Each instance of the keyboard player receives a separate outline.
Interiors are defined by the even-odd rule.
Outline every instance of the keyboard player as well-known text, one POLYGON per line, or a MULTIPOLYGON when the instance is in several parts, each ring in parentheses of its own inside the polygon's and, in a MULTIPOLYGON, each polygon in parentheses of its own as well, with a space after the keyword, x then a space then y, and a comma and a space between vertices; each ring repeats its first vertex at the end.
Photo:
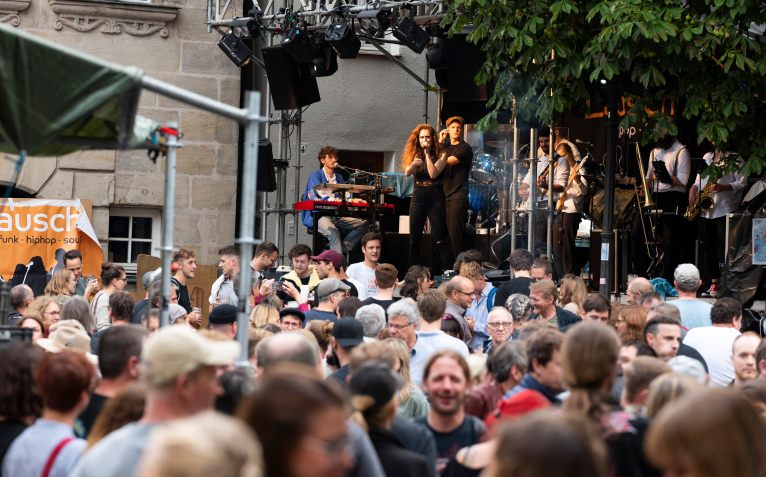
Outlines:
MULTIPOLYGON (((346 256, 354 247, 369 229, 369 224, 365 219, 349 217, 333 217, 323 216, 318 221, 318 232, 329 241, 330 249, 346 256)), ((338 161, 337 149, 327 146, 321 149, 318 156, 319 161, 322 167, 310 175, 306 187, 303 200, 327 201, 331 199, 341 199, 340 194, 324 189, 313 190, 315 186, 325 183, 336 184, 344 184, 344 178, 335 172, 335 167, 338 161)), ((302 215, 302 223, 310 229, 314 227, 312 212, 303 210, 302 215)), ((321 250, 314 250, 315 255, 321 250)))

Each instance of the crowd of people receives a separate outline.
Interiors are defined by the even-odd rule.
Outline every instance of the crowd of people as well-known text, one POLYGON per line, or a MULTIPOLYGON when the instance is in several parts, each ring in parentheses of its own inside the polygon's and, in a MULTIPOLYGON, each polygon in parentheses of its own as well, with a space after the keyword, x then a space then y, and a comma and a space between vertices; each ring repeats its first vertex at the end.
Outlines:
POLYGON ((219 476, 223 477, 564 476, 766 476, 766 344, 756 332, 742 332, 742 306, 731 298, 720 298, 712 305, 695 297, 701 282, 698 270, 691 264, 678 265, 673 279, 681 298, 669 302, 643 278, 630 282, 626 305, 589 292, 578 276, 566 275, 554 284, 551 262, 519 248, 509 256, 514 278, 496 286, 483 275, 480 252, 470 250, 456 268, 457 275, 435 287, 427 267, 411 266, 400 283, 395 266, 378 262, 383 237, 370 231, 361 238, 364 261, 349 266, 342 254, 329 249, 317 255, 301 243, 288 252, 293 270, 278 281, 264 278, 280 254, 272 243, 260 243, 250 264, 253 287, 250 297, 238 297, 241 266, 236 245, 220 249, 221 276, 213 286, 206 328, 199 310, 192 308, 187 285, 196 273, 196 255, 188 249, 176 252, 169 308, 171 325, 159 328, 160 274, 153 270, 141 278, 147 297, 136 303, 125 288, 125 269, 105 262, 99 283, 82 276, 82 258, 77 251, 66 252, 66 269, 55 273, 43 296, 35 297, 24 284, 12 289, 13 325, 31 329, 32 340, 13 344, 0 352, 0 463, 2 477, 219 476), (251 315, 246 329, 238 329, 237 308, 244 299, 251 315), (239 334, 248 333, 248 363, 239 363, 239 334))

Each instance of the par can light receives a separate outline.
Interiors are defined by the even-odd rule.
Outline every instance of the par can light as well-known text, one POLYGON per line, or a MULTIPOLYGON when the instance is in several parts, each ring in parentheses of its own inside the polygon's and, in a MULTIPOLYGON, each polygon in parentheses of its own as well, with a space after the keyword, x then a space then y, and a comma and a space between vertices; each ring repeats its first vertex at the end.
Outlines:
POLYGON ((380 10, 365 10, 357 14, 357 19, 363 29, 368 31, 385 30, 391 25, 391 11, 387 9, 380 10))
POLYGON ((238 38, 232 32, 228 32, 221 40, 218 45, 221 50, 229 57, 236 66, 241 68, 250 62, 252 53, 250 49, 238 38))
POLYGON ((287 52, 299 63, 305 63, 311 61, 314 57, 318 48, 315 42, 307 32, 302 30, 297 26, 293 26, 284 36, 280 43, 283 48, 287 52))
POLYGON ((354 32, 352 27, 347 22, 330 24, 325 33, 324 39, 333 49, 341 59, 351 59, 356 58, 361 47, 361 42, 354 32))

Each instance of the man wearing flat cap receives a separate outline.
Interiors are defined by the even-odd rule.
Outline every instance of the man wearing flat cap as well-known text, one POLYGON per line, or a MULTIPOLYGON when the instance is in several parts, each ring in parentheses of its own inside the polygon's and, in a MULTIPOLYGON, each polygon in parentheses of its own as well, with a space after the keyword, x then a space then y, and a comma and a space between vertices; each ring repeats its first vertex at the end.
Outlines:
MULTIPOLYGON (((447 129, 440 131, 439 139, 442 143, 442 150, 448 159, 443 184, 445 198, 447 226, 453 249, 453 256, 457 257, 464 249, 464 237, 467 218, 469 188, 468 184, 470 171, 472 166, 473 152, 471 148, 463 139, 464 126, 465 120, 461 117, 456 116, 448 119, 446 123, 447 129)), ((445 268, 451 264, 444 264, 445 268)), ((475 225, 479 228, 480 224, 475 225)))
POLYGON ((337 278, 327 278, 322 280, 315 290, 315 294, 317 306, 313 309, 305 312, 305 317, 304 328, 309 321, 316 320, 328 320, 334 323, 338 320, 336 313, 340 301, 344 299, 350 287, 337 278))
POLYGON ((215 307, 210 313, 208 319, 210 329, 221 332, 230 340, 235 340, 237 332, 237 315, 238 309, 236 306, 228 304, 224 304, 215 307))

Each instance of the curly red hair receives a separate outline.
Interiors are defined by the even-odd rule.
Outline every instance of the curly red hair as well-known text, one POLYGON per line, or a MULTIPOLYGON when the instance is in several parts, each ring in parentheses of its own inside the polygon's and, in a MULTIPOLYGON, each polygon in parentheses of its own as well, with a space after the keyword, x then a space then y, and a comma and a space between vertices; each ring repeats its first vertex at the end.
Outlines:
POLYGON ((410 134, 404 149, 402 157, 402 164, 403 170, 406 170, 411 164, 416 157, 418 157, 425 160, 425 156, 419 142, 419 135, 422 130, 425 129, 429 130, 432 136, 432 156, 438 157, 441 154, 440 145, 437 139, 436 131, 429 124, 420 124, 410 134))

